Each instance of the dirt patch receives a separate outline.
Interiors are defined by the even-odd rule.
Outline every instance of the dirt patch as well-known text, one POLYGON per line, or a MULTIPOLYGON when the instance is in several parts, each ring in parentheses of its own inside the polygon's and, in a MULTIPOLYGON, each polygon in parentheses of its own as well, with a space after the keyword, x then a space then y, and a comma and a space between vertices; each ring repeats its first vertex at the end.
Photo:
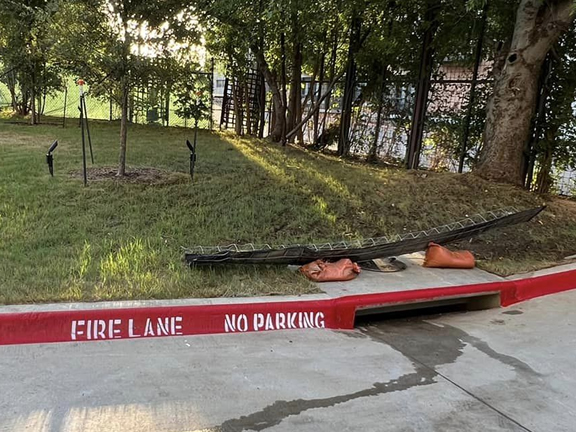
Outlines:
MULTIPOLYGON (((116 182, 134 184, 159 185, 165 185, 185 182, 189 180, 189 176, 184 173, 160 170, 161 169, 142 167, 127 167, 125 175, 121 177, 117 176, 117 167, 99 167, 97 168, 88 168, 87 176, 89 181, 98 181, 111 180, 116 182)), ((75 170, 70 172, 71 177, 79 179, 83 179, 83 174, 82 170, 75 170)))
POLYGON ((550 198, 546 210, 530 222, 495 230, 469 240, 458 242, 452 245, 454 248, 471 250, 479 261, 480 266, 484 269, 503 276, 530 271, 571 262, 565 258, 574 254, 574 245, 576 241, 576 233, 574 229, 576 209, 576 203, 569 200, 550 198))

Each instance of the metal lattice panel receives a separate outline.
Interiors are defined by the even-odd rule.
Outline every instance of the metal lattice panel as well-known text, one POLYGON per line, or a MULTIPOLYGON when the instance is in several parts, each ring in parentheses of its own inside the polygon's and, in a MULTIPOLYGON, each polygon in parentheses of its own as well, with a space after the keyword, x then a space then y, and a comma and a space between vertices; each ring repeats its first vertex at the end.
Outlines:
POLYGON ((185 250, 186 261, 190 264, 212 264, 225 262, 255 264, 255 263, 302 264, 321 258, 330 259, 350 258, 355 261, 363 261, 413 252, 424 249, 429 242, 443 244, 472 237, 490 229, 528 221, 545 208, 543 207, 518 212, 515 208, 507 208, 471 216, 456 222, 425 230, 397 235, 351 241, 341 241, 326 243, 320 243, 284 245, 272 245, 268 244, 256 245, 251 243, 242 245, 233 244, 224 246, 196 246, 185 250))

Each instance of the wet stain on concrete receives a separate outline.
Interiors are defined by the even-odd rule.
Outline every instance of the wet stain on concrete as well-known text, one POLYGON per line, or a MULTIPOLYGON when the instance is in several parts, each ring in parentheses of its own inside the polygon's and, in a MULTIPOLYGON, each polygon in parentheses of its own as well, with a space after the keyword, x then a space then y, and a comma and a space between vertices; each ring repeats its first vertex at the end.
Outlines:
POLYGON ((441 364, 451 364, 462 354, 464 347, 468 344, 492 358, 513 368, 516 372, 526 374, 536 378, 542 376, 525 363, 515 357, 500 353, 491 348, 485 341, 473 336, 458 328, 445 324, 434 323, 420 319, 414 320, 393 321, 379 324, 368 329, 368 335, 373 334, 376 330, 381 336, 375 339, 387 343, 405 355, 410 356, 433 368, 441 364))
POLYGON ((389 321, 375 325, 368 325, 355 332, 340 332, 349 337, 367 337, 379 343, 387 344, 411 360, 416 371, 386 382, 376 382, 369 388, 352 393, 325 398, 311 399, 298 399, 289 401, 279 400, 257 412, 234 419, 228 420, 216 427, 204 430, 204 432, 222 432, 261 431, 279 424, 288 417, 298 415, 310 409, 327 408, 361 398, 408 390, 412 388, 434 384, 439 374, 435 371, 438 366, 454 363, 461 356, 466 345, 471 345, 488 356, 511 367, 524 377, 531 377, 530 382, 540 375, 529 366, 517 358, 496 352, 486 342, 450 325, 433 323, 420 319, 389 321))
POLYGON ((360 331, 354 330, 335 330, 334 332, 341 335, 356 339, 367 339, 368 337, 367 335, 360 331))
POLYGON ((502 312, 503 314, 510 315, 518 315, 523 314, 523 312, 519 310, 509 310, 511 311, 506 311, 502 312))
POLYGON ((460 338, 464 341, 493 359, 512 367, 517 373, 521 373, 524 376, 528 375, 534 377, 541 377, 542 375, 533 369, 526 363, 512 356, 500 353, 491 348, 486 342, 465 332, 464 331, 451 326, 445 325, 452 333, 455 336, 460 338))
POLYGON ((504 325, 505 323, 505 321, 501 319, 494 319, 490 321, 490 323, 498 325, 504 325))
MULTIPOLYGON (((454 362, 461 353, 459 349, 463 344, 445 347, 442 353, 434 358, 433 366, 425 365, 413 361, 414 372, 386 382, 377 382, 370 388, 348 394, 326 398, 312 399, 308 400, 300 399, 289 401, 277 401, 262 410, 240 418, 228 420, 209 432, 233 432, 249 430, 261 431, 279 424, 289 416, 298 415, 307 410, 321 408, 327 408, 356 399, 407 390, 411 388, 433 384, 438 374, 434 371, 433 367, 441 364, 454 362)), ((385 334, 378 327, 368 326, 360 332, 339 332, 349 337, 360 338, 369 338, 380 343, 389 343, 382 338, 389 335, 387 330, 385 334)), ((427 341, 427 337, 422 339, 427 341)))
POLYGON ((434 383, 435 372, 427 368, 418 365, 415 372, 404 375, 396 379, 381 383, 374 383, 372 387, 352 393, 332 397, 306 400, 302 399, 287 401, 279 400, 259 411, 236 419, 227 420, 219 426, 208 431, 212 432, 236 432, 248 430, 255 431, 261 431, 279 424, 287 417, 300 414, 310 409, 327 408, 356 399, 406 390, 415 387, 427 385, 434 383))

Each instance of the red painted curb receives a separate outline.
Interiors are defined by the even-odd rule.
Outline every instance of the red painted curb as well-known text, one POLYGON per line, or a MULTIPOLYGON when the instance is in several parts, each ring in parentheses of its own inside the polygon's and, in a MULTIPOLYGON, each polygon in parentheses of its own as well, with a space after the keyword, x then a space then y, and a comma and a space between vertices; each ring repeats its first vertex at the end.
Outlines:
POLYGON ((107 309, 16 313, 0 314, 0 345, 58 342, 74 342, 121 339, 246 332, 310 328, 353 329, 356 311, 360 308, 373 307, 398 303, 425 301, 450 297, 499 291, 502 306, 507 306, 537 297, 576 288, 576 270, 525 279, 480 284, 349 296, 333 299, 259 303, 107 309))

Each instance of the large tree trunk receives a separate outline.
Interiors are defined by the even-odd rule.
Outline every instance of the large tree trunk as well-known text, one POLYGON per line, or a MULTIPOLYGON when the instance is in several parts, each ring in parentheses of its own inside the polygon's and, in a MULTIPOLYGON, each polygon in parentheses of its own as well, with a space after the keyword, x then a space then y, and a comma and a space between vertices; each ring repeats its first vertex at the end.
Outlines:
POLYGON ((286 126, 285 127, 286 115, 286 108, 283 104, 281 98, 274 94, 272 96, 273 107, 273 111, 272 130, 270 134, 272 141, 276 142, 280 142, 284 133, 286 126))
POLYGON ((488 107, 484 138, 484 146, 477 172, 481 176, 486 179, 518 185, 523 185, 523 151, 529 138, 532 117, 535 109, 538 79, 542 64, 549 50, 573 19, 572 12, 573 0, 561 0, 544 2, 531 0, 522 0, 518 9, 513 38, 505 64, 499 75, 495 77, 494 91, 491 102, 488 107))

